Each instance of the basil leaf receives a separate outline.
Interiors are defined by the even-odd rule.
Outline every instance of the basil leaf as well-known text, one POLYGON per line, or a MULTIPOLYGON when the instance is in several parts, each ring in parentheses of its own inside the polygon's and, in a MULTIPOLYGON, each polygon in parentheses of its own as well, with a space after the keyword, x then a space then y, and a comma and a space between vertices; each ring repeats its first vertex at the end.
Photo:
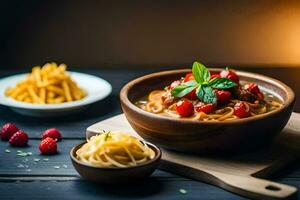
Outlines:
POLYGON ((171 95, 175 97, 179 97, 179 98, 184 96, 189 93, 194 89, 197 87, 193 86, 184 86, 178 85, 180 86, 176 86, 172 91, 171 89, 171 95))
POLYGON ((204 65, 200 63, 195 61, 193 64, 192 68, 192 72, 196 81, 201 84, 202 84, 202 83, 207 81, 207 83, 210 79, 210 73, 209 71, 204 65))
POLYGON ((209 86, 203 85, 199 87, 198 87, 196 91, 196 94, 197 96, 202 102, 206 103, 210 103, 215 104, 217 103, 217 99, 215 91, 209 86))
POLYGON ((196 86, 197 84, 197 82, 193 80, 186 82, 179 85, 192 86, 196 86))
POLYGON ((209 86, 213 87, 211 88, 222 89, 227 89, 237 86, 237 84, 233 81, 229 79, 225 78, 219 78, 217 77, 213 79, 209 82, 209 86))

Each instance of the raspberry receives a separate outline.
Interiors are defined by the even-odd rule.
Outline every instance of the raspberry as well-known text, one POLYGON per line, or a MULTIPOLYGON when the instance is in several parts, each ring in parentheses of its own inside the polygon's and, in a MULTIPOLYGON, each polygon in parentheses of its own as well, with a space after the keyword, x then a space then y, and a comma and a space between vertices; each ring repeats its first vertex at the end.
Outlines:
POLYGON ((39 149, 41 153, 42 154, 49 155, 57 153, 57 145, 55 140, 49 137, 48 137, 44 139, 43 139, 39 145, 39 149))
POLYGON ((11 123, 8 123, 4 125, 0 131, 1 132, 1 136, 2 140, 9 140, 12 136, 12 135, 18 131, 20 130, 16 127, 17 126, 11 123))
POLYGON ((10 139, 9 140, 10 145, 18 147, 22 147, 27 145, 28 141, 28 137, 26 133, 20 130, 18 131, 12 135, 10 139))
POLYGON ((55 140, 55 139, 57 140, 61 140, 62 137, 61 134, 58 129, 54 128, 51 128, 45 131, 44 132, 42 135, 42 139, 44 139, 48 137, 49 137, 55 140))

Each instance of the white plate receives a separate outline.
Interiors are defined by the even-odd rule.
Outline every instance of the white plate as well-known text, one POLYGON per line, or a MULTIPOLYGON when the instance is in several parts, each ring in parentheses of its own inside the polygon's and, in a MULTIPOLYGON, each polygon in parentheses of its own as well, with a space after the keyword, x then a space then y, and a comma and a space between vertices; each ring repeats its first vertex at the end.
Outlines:
POLYGON ((76 101, 57 104, 33 104, 21 102, 5 96, 5 91, 8 87, 12 87, 16 85, 20 81, 26 79, 27 74, 23 74, 15 75, 0 79, 0 104, 7 106, 19 113, 24 115, 42 117, 56 116, 60 115, 64 115, 80 111, 86 108, 88 105, 98 101, 105 98, 111 93, 112 89, 111 85, 105 80, 95 76, 82 73, 74 72, 69 72, 72 79, 77 83, 79 87, 83 89, 87 92, 87 96, 80 100, 76 101))

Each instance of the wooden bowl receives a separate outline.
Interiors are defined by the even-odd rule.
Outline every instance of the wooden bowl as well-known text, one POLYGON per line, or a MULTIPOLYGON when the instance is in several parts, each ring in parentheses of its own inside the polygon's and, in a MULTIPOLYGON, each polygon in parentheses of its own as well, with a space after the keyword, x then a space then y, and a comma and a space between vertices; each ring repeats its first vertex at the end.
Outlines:
MULTIPOLYGON (((256 148, 268 142, 284 128, 292 112, 295 101, 295 95, 291 88, 278 80, 265 76, 259 74, 237 71, 242 84, 246 82, 254 82, 258 84, 262 90, 272 94, 280 98, 283 102, 283 106, 277 110, 263 114, 251 117, 229 121, 217 122, 209 121, 209 122, 186 120, 180 120, 169 117, 154 114, 143 110, 133 104, 141 97, 156 89, 161 89, 168 85, 173 81, 182 77, 191 70, 173 70, 171 71, 166 71, 150 74, 136 79, 126 84, 122 89, 120 93, 120 99, 122 108, 129 123, 138 134, 146 140, 165 148, 184 152, 203 153, 235 153, 256 148)), ((223 69, 209 69, 213 72, 219 72, 223 69)))
POLYGON ((146 143, 155 153, 155 158, 146 162, 140 164, 136 166, 123 168, 111 167, 98 167, 86 164, 80 161, 76 158, 76 151, 87 142, 84 142, 80 144, 73 147, 70 152, 70 157, 73 165, 76 170, 84 179, 99 183, 106 184, 112 184, 138 181, 151 175, 158 166, 159 162, 161 158, 161 150, 153 144, 146 142, 146 143))

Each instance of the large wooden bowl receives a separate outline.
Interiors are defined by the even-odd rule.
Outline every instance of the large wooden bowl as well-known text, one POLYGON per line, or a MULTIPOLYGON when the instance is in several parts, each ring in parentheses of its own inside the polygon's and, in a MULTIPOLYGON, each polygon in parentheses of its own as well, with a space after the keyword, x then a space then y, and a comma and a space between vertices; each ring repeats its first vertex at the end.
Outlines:
MULTIPOLYGON (((198 153, 216 153, 239 152, 256 148, 268 142, 278 134, 283 129, 291 115, 295 101, 295 95, 291 88, 278 80, 265 76, 259 74, 237 71, 237 73, 240 77, 241 83, 246 82, 254 82, 258 84, 262 90, 272 94, 282 99, 283 105, 280 109, 267 113, 247 118, 221 122, 207 122, 187 120, 180 120, 169 117, 162 116, 147 112, 134 105, 135 102, 141 97, 156 89, 161 89, 188 73, 191 70, 174 70, 172 71, 166 71, 150 74, 136 79, 126 84, 122 89, 120 93, 121 106, 129 123, 138 134, 146 140, 165 148, 180 151, 198 153)), ((209 69, 212 71, 219 71, 222 69, 209 69)))

